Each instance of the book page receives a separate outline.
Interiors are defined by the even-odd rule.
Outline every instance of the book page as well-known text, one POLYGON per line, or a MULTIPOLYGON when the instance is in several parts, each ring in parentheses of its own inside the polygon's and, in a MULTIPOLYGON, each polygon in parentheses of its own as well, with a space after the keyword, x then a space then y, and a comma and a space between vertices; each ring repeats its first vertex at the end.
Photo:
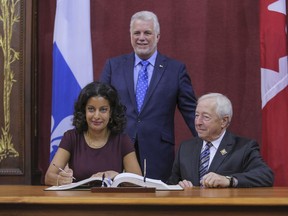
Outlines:
POLYGON ((163 182, 163 181, 155 179, 147 178, 146 177, 146 181, 144 181, 144 177, 133 173, 121 173, 115 177, 111 187, 118 187, 120 184, 125 183, 131 183, 138 186, 145 187, 149 187, 156 188, 156 190, 183 190, 183 188, 179 185, 168 185, 163 182))
POLYGON ((74 182, 70 184, 63 185, 57 186, 52 186, 45 189, 46 191, 53 190, 66 190, 71 189, 81 186, 85 187, 84 186, 84 185, 90 183, 94 181, 97 181, 102 182, 102 178, 100 177, 91 177, 86 179, 85 179, 78 182, 74 182))

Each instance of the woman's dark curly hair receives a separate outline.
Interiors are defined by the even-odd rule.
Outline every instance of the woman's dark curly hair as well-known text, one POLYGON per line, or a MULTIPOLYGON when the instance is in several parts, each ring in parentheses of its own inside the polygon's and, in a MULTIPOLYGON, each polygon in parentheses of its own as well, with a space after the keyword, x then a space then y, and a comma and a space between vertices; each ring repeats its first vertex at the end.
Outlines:
POLYGON ((116 89, 111 85, 95 81, 87 85, 82 89, 74 106, 74 113, 73 124, 78 132, 82 133, 88 130, 88 125, 86 119, 86 113, 85 109, 88 101, 91 97, 99 96, 104 98, 109 101, 111 115, 110 120, 107 126, 113 134, 121 133, 126 125, 126 118, 125 114, 126 110, 126 107, 120 103, 119 97, 116 89))

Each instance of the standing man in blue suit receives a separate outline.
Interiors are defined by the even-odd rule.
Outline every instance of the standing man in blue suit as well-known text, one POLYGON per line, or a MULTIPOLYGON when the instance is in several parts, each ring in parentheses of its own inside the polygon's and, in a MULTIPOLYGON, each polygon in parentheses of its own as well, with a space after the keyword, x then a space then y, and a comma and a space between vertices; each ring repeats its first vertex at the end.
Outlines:
POLYGON ((150 178, 160 179, 165 182, 170 175, 174 159, 175 149, 174 120, 175 111, 177 106, 191 131, 194 136, 196 136, 194 121, 196 104, 196 100, 189 75, 184 64, 176 60, 167 57, 161 54, 157 50, 157 44, 160 38, 160 27, 157 16, 153 13, 148 11, 142 11, 134 14, 131 19, 130 26, 130 30, 131 42, 134 52, 116 57, 107 60, 101 75, 101 81, 112 84, 118 91, 121 101, 127 108, 127 123, 126 132, 134 142, 138 159, 144 174, 144 161, 146 158, 147 164, 146 176, 150 178), (138 76, 142 69, 147 73, 146 80, 148 87, 147 92, 142 88, 142 92, 145 96, 140 103, 137 98, 138 92, 138 76), (148 65, 144 70, 142 60, 148 61, 148 65))

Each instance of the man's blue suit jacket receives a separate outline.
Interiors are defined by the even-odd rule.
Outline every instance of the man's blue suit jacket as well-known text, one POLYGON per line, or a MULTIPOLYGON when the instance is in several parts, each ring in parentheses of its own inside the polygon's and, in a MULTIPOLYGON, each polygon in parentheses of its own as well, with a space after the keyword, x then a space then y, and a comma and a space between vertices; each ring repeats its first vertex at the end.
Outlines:
POLYGON ((142 109, 139 114, 137 110, 134 86, 134 67, 135 53, 128 54, 108 59, 102 72, 100 80, 112 85, 117 89, 121 102, 126 106, 127 124, 125 132, 130 136, 133 141, 137 139, 139 151, 139 159, 142 169, 144 158, 147 162, 147 177, 158 179, 166 181, 170 175, 174 159, 175 152, 174 117, 176 107, 177 105, 186 123, 194 135, 196 135, 194 124, 196 101, 190 78, 187 72, 185 65, 175 60, 162 55, 158 53, 156 60, 152 77, 147 91, 142 109))

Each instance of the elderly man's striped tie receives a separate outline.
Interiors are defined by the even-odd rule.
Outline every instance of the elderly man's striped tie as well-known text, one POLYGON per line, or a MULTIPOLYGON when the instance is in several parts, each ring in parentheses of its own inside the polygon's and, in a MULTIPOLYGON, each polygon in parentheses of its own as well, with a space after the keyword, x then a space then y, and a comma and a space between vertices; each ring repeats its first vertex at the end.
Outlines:
POLYGON ((210 147, 213 145, 211 144, 213 143, 209 142, 207 143, 206 144, 204 150, 201 152, 200 157, 200 162, 199 171, 200 181, 202 180, 203 176, 207 173, 209 164, 210 154, 210 147))

